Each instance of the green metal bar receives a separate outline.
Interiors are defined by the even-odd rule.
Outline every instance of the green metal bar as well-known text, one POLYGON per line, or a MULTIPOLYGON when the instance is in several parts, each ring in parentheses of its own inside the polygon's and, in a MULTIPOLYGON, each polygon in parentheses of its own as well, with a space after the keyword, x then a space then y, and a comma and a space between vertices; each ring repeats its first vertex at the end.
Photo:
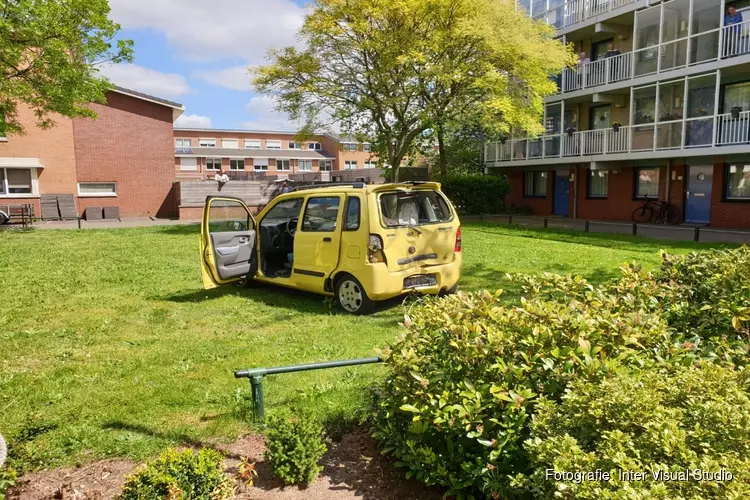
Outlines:
POLYGON ((262 420, 265 418, 263 387, 263 378, 268 375, 341 367, 370 364, 383 362, 380 357, 371 357, 346 360, 314 363, 268 368, 259 368, 237 371, 234 374, 235 378, 249 378, 250 380, 253 403, 253 411, 255 419, 262 420))

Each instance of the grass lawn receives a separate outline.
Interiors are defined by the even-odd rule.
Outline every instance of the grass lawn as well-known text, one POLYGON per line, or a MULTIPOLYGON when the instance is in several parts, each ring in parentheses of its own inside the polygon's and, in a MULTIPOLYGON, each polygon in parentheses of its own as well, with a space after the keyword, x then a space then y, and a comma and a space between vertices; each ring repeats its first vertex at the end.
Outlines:
MULTIPOLYGON (((207 292, 200 289, 197 226, 169 226, 152 228, 72 231, 0 231, 0 432, 12 440, 22 437, 24 445, 16 448, 16 458, 27 468, 45 468, 114 456, 143 459, 174 443, 230 441, 250 429, 249 383, 232 378, 235 369, 367 356, 396 337, 403 310, 398 304, 366 318, 345 315, 321 297, 272 288, 240 290, 233 287, 207 292)), ((580 273, 598 282, 615 275, 620 264, 635 260, 647 266, 657 266, 661 247, 678 253, 708 246, 539 230, 514 230, 480 224, 464 226, 465 264, 461 289, 501 288, 505 272, 537 272, 580 273)), ((266 410, 299 404, 309 408, 333 426, 352 420, 367 400, 367 388, 383 376, 382 365, 272 376, 265 380, 266 410)))

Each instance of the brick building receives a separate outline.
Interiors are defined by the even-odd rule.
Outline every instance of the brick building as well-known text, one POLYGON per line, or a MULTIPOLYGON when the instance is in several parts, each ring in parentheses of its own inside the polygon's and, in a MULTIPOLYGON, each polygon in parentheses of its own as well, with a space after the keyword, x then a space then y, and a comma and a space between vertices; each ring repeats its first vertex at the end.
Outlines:
POLYGON ((55 127, 47 130, 38 129, 32 110, 19 106, 19 118, 26 129, 26 135, 0 138, 0 206, 28 204, 34 205, 36 215, 40 214, 40 198, 48 194, 73 195, 79 216, 88 207, 118 206, 121 216, 153 216, 168 217, 176 215, 176 202, 171 198, 174 179, 173 121, 185 110, 182 105, 119 87, 108 93, 106 104, 91 104, 98 115, 96 119, 57 117, 55 127))
POLYGON ((179 180, 192 180, 212 178, 218 170, 223 169, 234 179, 262 178, 268 175, 283 177, 301 173, 325 172, 376 167, 376 160, 369 150, 370 145, 366 143, 348 142, 332 135, 316 135, 304 142, 296 141, 296 132, 204 129, 175 129, 174 169, 179 180))
POLYGON ((511 187, 508 203, 531 208, 533 213, 596 220, 629 221, 647 197, 667 202, 677 208, 683 222, 722 228, 750 228, 750 41, 750 20, 740 24, 725 16, 730 6, 741 12, 750 9, 748 0, 671 0, 658 3, 646 0, 542 2, 519 0, 518 5, 536 19, 543 19, 557 28, 560 39, 582 54, 580 65, 564 70, 557 80, 559 93, 546 99, 542 137, 526 137, 520 133, 503 141, 487 143, 483 152, 488 173, 508 175, 511 187))

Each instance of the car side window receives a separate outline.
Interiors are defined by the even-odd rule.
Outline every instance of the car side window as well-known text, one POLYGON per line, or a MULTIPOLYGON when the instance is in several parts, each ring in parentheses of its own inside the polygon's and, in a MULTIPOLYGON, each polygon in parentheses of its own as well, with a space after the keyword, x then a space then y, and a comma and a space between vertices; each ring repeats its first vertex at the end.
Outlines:
POLYGON ((245 207, 242 203, 232 200, 210 200, 209 205, 207 222, 209 233, 230 232, 237 232, 246 231, 254 229, 252 220, 245 207))
POLYGON ((308 199, 304 214, 302 226, 302 231, 309 232, 333 232, 336 228, 340 203, 340 197, 312 197, 308 199))
POLYGON ((347 200, 346 216, 344 229, 347 231, 353 231, 358 230, 360 226, 361 208, 361 202, 359 197, 349 197, 347 200))

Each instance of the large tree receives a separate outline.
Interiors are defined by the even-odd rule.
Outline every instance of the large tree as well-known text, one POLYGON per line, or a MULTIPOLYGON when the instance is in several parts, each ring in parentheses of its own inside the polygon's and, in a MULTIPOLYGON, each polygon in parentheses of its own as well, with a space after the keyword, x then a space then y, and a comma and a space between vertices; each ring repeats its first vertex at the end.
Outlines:
POLYGON ((23 133, 24 129, 17 117, 17 105, 22 102, 34 110, 39 126, 45 128, 54 125, 54 113, 70 117, 86 116, 94 118, 95 114, 87 105, 91 102, 104 102, 106 93, 112 84, 99 76, 96 66, 104 62, 132 61, 132 40, 114 40, 120 27, 108 18, 110 9, 107 0, 0 0, 0 135, 23 133))
POLYGON ((370 138, 380 159, 393 167, 393 179, 397 181, 400 162, 420 134, 455 121, 468 108, 494 133, 507 133, 513 126, 533 133, 540 132, 544 97, 555 91, 555 85, 548 77, 574 61, 573 51, 554 39, 554 30, 545 24, 533 21, 515 7, 515 0, 316 0, 306 18, 299 34, 302 48, 288 48, 272 51, 270 64, 256 69, 254 83, 257 90, 276 99, 279 109, 304 122, 306 130, 323 128, 335 123, 346 133, 370 138))

